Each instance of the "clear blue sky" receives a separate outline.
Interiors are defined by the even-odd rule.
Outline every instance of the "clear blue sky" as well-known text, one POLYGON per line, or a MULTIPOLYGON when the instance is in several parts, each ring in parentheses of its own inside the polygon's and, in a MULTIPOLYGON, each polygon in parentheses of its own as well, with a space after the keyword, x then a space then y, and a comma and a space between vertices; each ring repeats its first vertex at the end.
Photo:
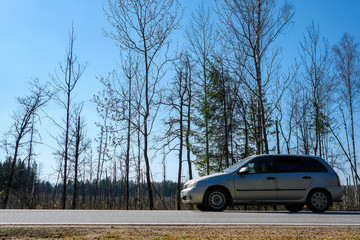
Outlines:
MULTIPOLYGON (((103 29, 109 29, 102 7, 107 4, 107 0, 64 0, 60 1, 38 0, 0 0, 0 111, 0 136, 7 131, 11 123, 10 115, 16 109, 16 97, 27 95, 27 82, 33 78, 38 78, 43 81, 47 81, 51 73, 58 69, 59 63, 63 61, 68 41, 68 35, 73 21, 74 23, 77 39, 75 43, 75 50, 81 62, 87 61, 89 65, 78 85, 76 91, 77 95, 74 101, 86 101, 84 113, 88 123, 90 134, 95 134, 96 130, 93 123, 96 121, 97 115, 95 108, 88 100, 99 91, 99 85, 95 76, 104 76, 115 68, 119 53, 113 41, 103 36, 103 29)), ((288 0, 295 5, 296 13, 293 27, 287 31, 286 35, 280 37, 278 42, 284 49, 283 57, 284 62, 291 62, 297 55, 297 48, 306 27, 313 21, 320 26, 321 35, 328 39, 330 46, 338 42, 345 31, 355 36, 355 41, 360 42, 360 0, 288 0)), ((182 22, 183 27, 187 24, 190 14, 202 0, 179 0, 185 8, 185 16, 182 22)), ((42 153, 38 147, 37 152, 41 153, 39 160, 43 166, 43 176, 52 171, 50 167, 55 167, 55 163, 46 161, 51 158, 51 150, 47 150, 47 153, 42 153)), ((172 180, 176 178, 175 174, 168 173, 168 177, 172 180)), ((181 41, 181 32, 176 33, 177 39, 181 41)), ((175 163, 168 166, 170 170, 177 165, 175 163)), ((205 0, 205 3, 212 4, 212 0, 205 0)), ((50 111, 57 112, 56 105, 50 111)), ((0 161, 4 159, 0 154, 0 161)))

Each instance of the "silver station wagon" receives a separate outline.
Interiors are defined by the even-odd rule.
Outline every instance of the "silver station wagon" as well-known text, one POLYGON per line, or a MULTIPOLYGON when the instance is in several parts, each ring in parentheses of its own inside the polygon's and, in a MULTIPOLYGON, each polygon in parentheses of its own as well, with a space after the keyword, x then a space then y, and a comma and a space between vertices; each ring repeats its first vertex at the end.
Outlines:
POLYGON ((187 204, 196 205, 199 210, 206 211, 223 211, 231 204, 283 204, 288 211, 293 212, 298 212, 306 205, 312 212, 324 212, 335 202, 341 201, 343 196, 343 190, 340 184, 339 177, 331 167, 322 158, 313 156, 289 155, 258 155, 248 157, 219 173, 194 179, 185 183, 184 188, 181 193, 182 201, 187 204))

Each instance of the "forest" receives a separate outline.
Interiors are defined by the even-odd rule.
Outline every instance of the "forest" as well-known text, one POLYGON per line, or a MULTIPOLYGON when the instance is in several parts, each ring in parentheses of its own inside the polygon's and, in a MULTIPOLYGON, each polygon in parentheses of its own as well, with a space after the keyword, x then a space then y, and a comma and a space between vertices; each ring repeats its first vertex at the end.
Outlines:
POLYGON ((200 3, 187 25, 181 22, 185 10, 179 0, 108 0, 103 10, 111 30, 105 32, 105 36, 115 43, 121 53, 118 68, 96 78, 103 88, 88 91, 95 91, 91 102, 96 106, 100 121, 95 123, 99 133, 94 137, 88 136, 83 102, 74 101, 74 93, 89 63, 79 61, 76 52, 76 23, 71 26, 65 56, 57 71, 50 73, 48 81, 31 80, 28 95, 17 97, 17 108, 11 116, 12 125, 0 140, 0 146, 5 154, 0 157, 0 208, 62 209, 190 209, 181 202, 180 195, 184 182, 193 178, 219 172, 247 156, 270 153, 311 155, 323 157, 342 177, 342 184, 345 190, 345 200, 335 208, 345 210, 360 209, 359 166, 357 144, 359 140, 360 60, 359 45, 353 34, 345 32, 335 45, 330 46, 325 36, 320 35, 320 26, 313 21, 304 31, 302 39, 298 39, 298 57, 291 63, 282 61, 282 47, 276 42, 291 30, 296 9, 290 1, 260 0, 215 0, 212 8, 200 3), (57 182, 44 181, 40 177, 36 150, 45 138, 41 130, 43 118, 49 120, 56 130, 50 130, 48 134, 57 144, 52 157, 56 160, 57 182), (177 169, 172 169, 177 181, 168 180, 166 172, 168 158, 177 160, 177 169), (155 158, 161 160, 163 173, 160 182, 153 174, 152 163, 155 158), (173 32, 182 32, 186 41, 179 47, 174 47, 173 32), (54 103, 62 114, 61 119, 48 114, 47 107, 54 103))

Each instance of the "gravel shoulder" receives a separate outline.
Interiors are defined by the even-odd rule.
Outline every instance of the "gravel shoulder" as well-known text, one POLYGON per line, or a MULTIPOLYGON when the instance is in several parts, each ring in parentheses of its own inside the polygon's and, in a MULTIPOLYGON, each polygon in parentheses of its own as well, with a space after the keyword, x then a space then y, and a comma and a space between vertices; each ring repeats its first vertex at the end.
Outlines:
POLYGON ((251 225, 241 225, 211 226, 207 225, 187 226, 134 226, 116 225, 112 226, 86 225, 47 225, 49 226, 39 225, 28 226, 20 225, 0 225, 0 240, 9 239, 168 239, 248 239, 360 239, 360 226, 273 226, 251 225))

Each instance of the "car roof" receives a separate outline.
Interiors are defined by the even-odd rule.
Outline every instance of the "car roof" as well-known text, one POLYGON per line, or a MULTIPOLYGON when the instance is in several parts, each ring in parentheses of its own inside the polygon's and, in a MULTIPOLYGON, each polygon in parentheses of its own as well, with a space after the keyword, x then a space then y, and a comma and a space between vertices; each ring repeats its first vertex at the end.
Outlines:
POLYGON ((318 156, 309 155, 305 155, 289 154, 261 154, 259 155, 253 155, 252 158, 264 156, 276 156, 274 157, 278 156, 291 157, 301 157, 314 158, 319 160, 323 160, 322 158, 318 156))

